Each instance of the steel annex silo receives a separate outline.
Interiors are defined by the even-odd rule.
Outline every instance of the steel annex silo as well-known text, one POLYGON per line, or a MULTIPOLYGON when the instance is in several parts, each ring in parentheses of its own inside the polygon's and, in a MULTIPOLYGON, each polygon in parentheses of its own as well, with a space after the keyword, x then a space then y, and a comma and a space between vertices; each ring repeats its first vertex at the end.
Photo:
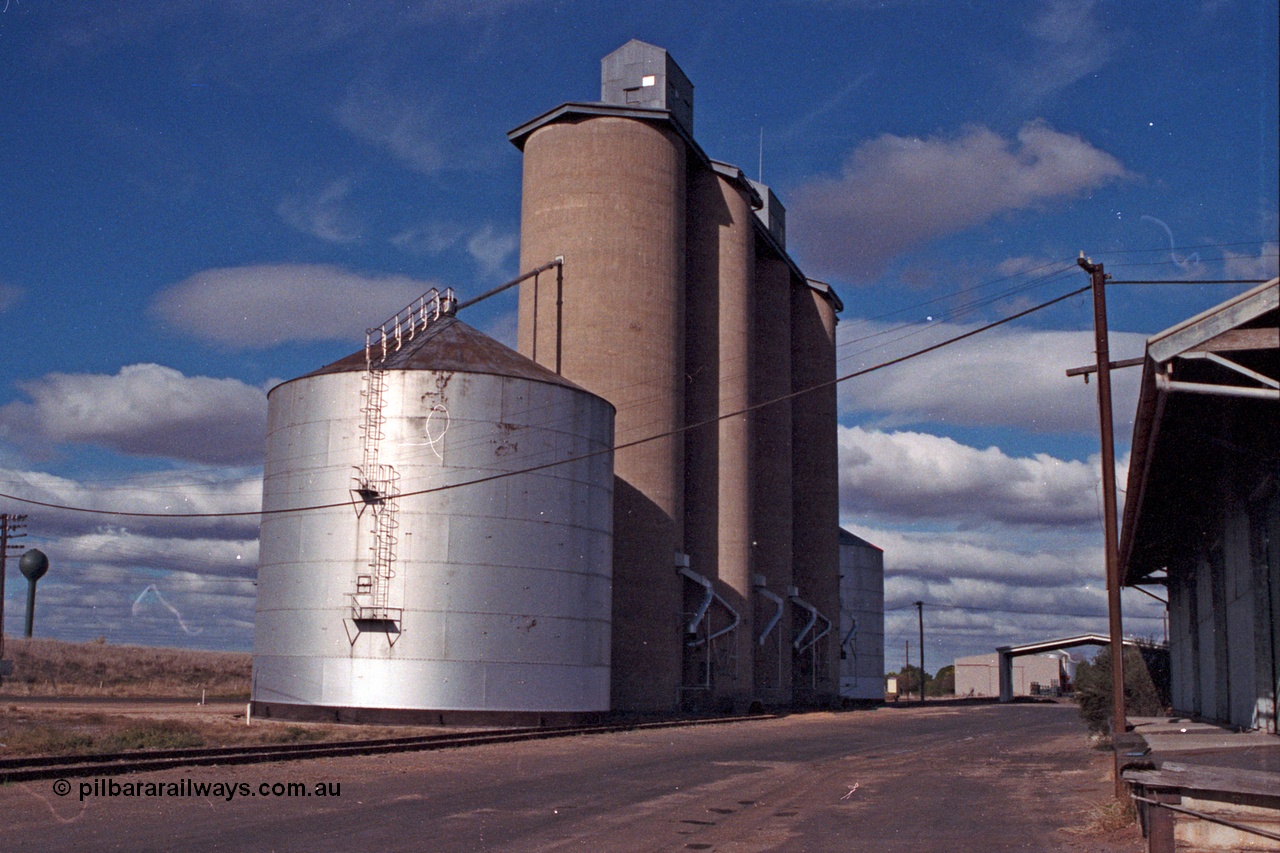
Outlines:
POLYGON ((309 718, 457 722, 607 711, 610 695, 613 410, 611 405, 455 319, 447 298, 422 302, 375 333, 366 349, 270 391, 252 693, 257 714, 309 718))

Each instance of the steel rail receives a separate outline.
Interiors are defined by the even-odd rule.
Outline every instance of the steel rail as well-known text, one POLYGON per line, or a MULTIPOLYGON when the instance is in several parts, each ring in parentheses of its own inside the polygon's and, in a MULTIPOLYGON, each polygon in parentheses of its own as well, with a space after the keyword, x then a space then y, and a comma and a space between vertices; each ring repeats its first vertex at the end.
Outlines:
POLYGON ((105 776, 197 766, 258 764, 319 758, 438 750, 575 736, 777 719, 777 714, 648 722, 636 722, 579 726, 517 728, 485 731, 323 743, 258 745, 164 750, 146 750, 71 756, 37 756, 0 760, 0 783, 94 776, 105 776))

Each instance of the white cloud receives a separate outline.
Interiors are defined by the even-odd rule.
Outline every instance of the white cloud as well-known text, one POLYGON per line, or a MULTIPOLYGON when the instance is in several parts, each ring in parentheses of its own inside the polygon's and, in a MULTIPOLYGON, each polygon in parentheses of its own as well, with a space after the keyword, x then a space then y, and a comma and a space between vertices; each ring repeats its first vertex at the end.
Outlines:
POLYGON ((371 84, 351 85, 336 112, 340 125, 357 137, 389 152, 406 166, 423 174, 430 174, 442 169, 446 162, 438 142, 438 134, 441 124, 437 109, 406 98, 399 98, 371 84))
POLYGON ((167 537, 148 536, 123 528, 101 528, 93 531, 62 538, 59 543, 60 558, 86 563, 153 570, 182 571, 202 576, 227 577, 255 577, 259 542, 255 539, 230 539, 167 537))
POLYGON ((354 180, 348 176, 333 181, 316 193, 310 195, 292 194, 281 201, 276 210, 284 221, 297 230, 331 243, 353 243, 361 240, 362 228, 344 205, 354 186, 354 180))
POLYGON ((996 264, 996 273, 1003 278, 1011 279, 1015 277, 1039 274, 1043 275, 1049 270, 1055 267, 1061 268, 1062 263, 1060 259, 1047 259, 1042 257, 1026 256, 1016 256, 1005 258, 996 264))
MULTIPOLYGON (((971 532, 905 532, 844 521, 843 527, 885 549, 886 669, 896 669, 901 659, 903 639, 911 642, 913 664, 917 653, 917 614, 912 602, 925 602, 926 666, 931 672, 961 656, 991 652, 998 646, 1107 630, 1105 579, 1100 531, 1077 532, 1065 538, 1046 537, 1043 528, 1026 528, 1011 546, 1011 536, 971 532)), ((1129 635, 1160 637, 1163 607, 1140 593, 1124 595, 1125 630, 1129 635)))
POLYGON ((0 283, 0 314, 8 310, 17 304, 25 292, 16 286, 0 283))
MULTIPOLYGON (((257 534, 262 485, 261 470, 238 468, 191 468, 144 473, 102 481, 79 481, 38 471, 0 468, 0 491, 55 506, 37 506, 0 497, 0 509, 29 515, 26 543, 48 553, 52 568, 41 584, 36 617, 36 634, 74 641, 103 637, 112 642, 248 649, 251 643, 258 541, 257 534), (198 518, 132 517, 100 514, 125 511, 132 513, 251 513, 243 516, 198 518), (99 512, 72 511, 58 506, 81 507, 99 512)), ((15 631, 13 607, 7 628, 15 631)))
MULTIPOLYGON (((879 426, 933 423, 974 426, 1011 426, 1033 431, 1092 432, 1097 430, 1096 384, 1065 376, 1066 369, 1095 363, 1093 333, 1003 327, 957 342, 939 350, 840 384, 839 398, 842 413, 876 417, 879 426)), ((956 336, 975 327, 943 323, 891 326, 852 319, 837 326, 841 375, 956 336)), ((1113 371, 1112 390, 1116 434, 1122 442, 1128 439, 1137 402, 1140 367, 1113 371)), ((1114 332, 1109 336, 1112 360, 1142 356, 1145 345, 1145 335, 1114 332)))
POLYGON ((1238 254, 1224 249, 1225 271, 1227 278, 1252 279, 1269 279, 1280 275, 1280 244, 1274 241, 1262 244, 1258 255, 1238 254))
POLYGON ((996 447, 977 449, 948 438, 916 432, 885 432, 857 427, 839 427, 841 504, 843 513, 913 520, 929 518, 1013 524, 1096 524, 1100 514, 1096 486, 1099 476, 1097 458, 1084 462, 1058 459, 1042 452, 1031 457, 1011 457, 996 447))
POLYGON ((162 457, 214 464, 242 464, 261 458, 266 420, 266 392, 236 380, 184 376, 180 371, 154 364, 125 365, 116 375, 53 373, 19 386, 32 399, 32 403, 11 403, 0 410, 0 429, 18 441, 93 444, 137 456, 162 457))
POLYGON ((1109 62, 1119 43, 1119 39, 1097 20, 1095 13, 1096 0, 1050 0, 1041 4, 1034 18, 1025 26, 1034 42, 1026 60, 1016 65, 1012 71, 1011 90, 1015 97, 1034 106, 1101 69, 1109 62))
POLYGON ((415 255, 428 255, 440 253, 456 245, 465 234, 465 230, 459 226, 446 223, 422 223, 403 230, 390 238, 390 242, 399 249, 415 255))
POLYGON ((365 328, 379 324, 435 285, 403 276, 367 276, 326 265, 259 265, 202 271, 156 295, 150 311, 175 329, 201 339, 233 347, 264 348, 291 341, 332 340, 363 341, 365 328))
POLYGON ((491 276, 500 271, 518 247, 519 239, 515 233, 497 234, 491 225, 485 225, 482 229, 471 236, 467 243, 467 251, 479 265, 483 276, 491 276))
POLYGON ((33 536, 81 535, 102 530, 100 526, 105 519, 140 535, 204 539, 212 537, 241 541, 257 534, 263 482, 260 468, 178 469, 127 476, 105 482, 81 481, 39 471, 0 467, 0 492, 39 504, 19 502, 0 497, 0 503, 8 511, 39 515, 39 521, 30 528, 33 536), (179 514, 210 516, 182 519, 179 514), (132 513, 136 518, 112 514, 122 512, 132 513), (89 512, 60 508, 75 507, 89 512))
POLYGON ((390 239, 391 243, 402 250, 415 255, 433 255, 452 249, 462 243, 468 255, 478 265, 481 277, 490 277, 502 272, 519 246, 518 234, 498 232, 492 224, 486 224, 470 233, 462 227, 447 223, 422 223, 402 230, 390 239))
MULTIPOLYGON (((958 578, 1029 589, 1084 584, 1097 577, 1102 558, 1100 526, 1097 533, 1063 538, 1044 537, 1037 540, 1023 538, 1014 546, 1006 529, 996 533, 971 530, 904 531, 891 528, 857 524, 846 521, 842 526, 883 549, 887 575, 907 575, 923 582, 927 579, 955 583, 958 578), (1045 547, 1050 540, 1053 547, 1045 547)), ((974 598, 989 605, 1004 599, 974 598)))
MULTIPOLYGON (((126 569, 104 564, 67 559, 59 552, 48 576, 42 581, 36 607, 35 636, 54 636, 65 641, 85 641, 100 637, 111 643, 247 650, 251 649, 255 588, 251 577, 209 577, 183 572, 158 572, 146 568, 126 569)), ((7 630, 16 630, 20 609, 9 610, 7 630)), ((48 546, 57 553, 61 543, 48 546)))
POLYGON ((866 277, 876 275, 890 258, 937 237, 977 226, 1004 212, 1031 208, 1050 200, 1075 196, 1127 175, 1122 163, 1078 136, 1061 132, 1038 120, 1023 125, 1014 142, 989 129, 971 125, 956 138, 909 138, 885 134, 858 147, 848 158, 840 177, 818 179, 797 190, 791 210, 795 236, 806 264, 822 275, 866 277))

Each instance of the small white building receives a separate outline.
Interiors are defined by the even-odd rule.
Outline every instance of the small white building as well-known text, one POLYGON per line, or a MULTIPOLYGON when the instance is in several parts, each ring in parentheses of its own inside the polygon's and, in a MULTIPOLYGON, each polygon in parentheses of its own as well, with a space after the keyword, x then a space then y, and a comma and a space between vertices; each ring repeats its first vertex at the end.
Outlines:
MULTIPOLYGON (((1018 696, 1036 695, 1033 685, 1043 694, 1068 690, 1074 677, 1076 663, 1066 652, 1053 652, 1039 655, 1024 655, 1012 659, 1013 695, 1018 696)), ((994 653, 960 658, 955 661, 955 692, 958 697, 1000 697, 999 654, 994 653)))
POLYGON ((841 699, 856 701, 883 701, 885 694, 884 665, 883 550, 845 530, 840 529, 840 657, 839 666, 841 699))

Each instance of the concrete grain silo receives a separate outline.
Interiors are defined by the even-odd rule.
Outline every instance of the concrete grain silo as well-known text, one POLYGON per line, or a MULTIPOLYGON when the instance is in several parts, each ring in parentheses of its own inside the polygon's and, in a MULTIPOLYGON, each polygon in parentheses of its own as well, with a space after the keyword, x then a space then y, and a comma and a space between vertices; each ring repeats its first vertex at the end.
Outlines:
POLYGON ((808 658, 798 656, 794 682, 798 700, 809 694, 820 700, 833 696, 837 690, 838 639, 835 622, 840 606, 838 568, 839 554, 839 506, 835 330, 837 312, 843 307, 828 284, 811 280, 791 290, 791 385, 798 395, 792 398, 792 474, 795 485, 792 495, 794 583, 805 602, 815 607, 820 617, 812 630, 826 629, 826 634, 812 646, 808 658))
POLYGON ((715 178, 711 199, 721 211, 702 226, 714 225, 717 245, 715 273, 689 281, 690 304, 705 302, 714 304, 717 316, 717 357, 714 369, 690 362, 686 371, 689 376, 706 375, 718 386, 709 393, 717 403, 717 531, 718 562, 701 564, 701 571, 719 580, 729 605, 744 617, 742 627, 724 642, 733 659, 721 662, 719 677, 713 685, 713 697, 726 697, 735 702, 755 698, 753 592, 753 565, 751 460, 754 419, 751 414, 738 414, 751 403, 756 327, 752 288, 756 262, 753 206, 759 200, 737 168, 713 162, 709 171, 715 178))
MULTIPOLYGON (((732 455, 721 436, 725 423, 716 421, 721 409, 719 377, 723 336, 719 327, 722 310, 715 288, 705 288, 699 296, 690 291, 686 303, 685 363, 696 368, 686 369, 685 410, 687 422, 693 426, 685 432, 685 551, 693 567, 718 567, 722 574, 733 560, 734 542, 721 554, 720 519, 734 516, 720 504, 734 494, 732 483, 721 484, 721 464, 732 455)), ((688 174, 689 195, 686 222, 687 277, 691 281, 715 280, 724 266, 720 231, 734 221, 721 191, 719 177, 710 170, 694 168, 688 174)), ((708 680, 705 655, 700 658, 696 648, 685 643, 685 668, 694 671, 682 672, 682 684, 702 684, 708 680)), ((683 610, 698 606, 686 600, 683 610)))
POLYGON ((496 342, 452 316, 451 300, 447 296, 422 302, 373 333, 366 349, 270 391, 253 674, 255 714, 298 718, 446 722, 566 719, 609 710, 610 691, 613 409, 607 402, 496 342))
MULTIPOLYGON (((548 288, 520 290, 519 348, 547 366, 560 354, 562 375, 608 399, 617 408, 614 517, 621 520, 615 535, 614 702, 622 708, 662 711, 673 706, 679 686, 682 647, 674 631, 683 583, 673 570, 674 555, 683 550, 684 446, 684 329, 686 145, 676 127, 647 115, 594 114, 587 121, 564 107, 511 133, 524 155, 520 265, 527 269, 563 255, 563 305, 557 306, 548 288), (627 443, 664 432, 672 435, 631 448, 627 443)), ((692 103, 692 88, 674 66, 660 63, 640 74, 654 89, 687 86, 686 102, 692 103)))

